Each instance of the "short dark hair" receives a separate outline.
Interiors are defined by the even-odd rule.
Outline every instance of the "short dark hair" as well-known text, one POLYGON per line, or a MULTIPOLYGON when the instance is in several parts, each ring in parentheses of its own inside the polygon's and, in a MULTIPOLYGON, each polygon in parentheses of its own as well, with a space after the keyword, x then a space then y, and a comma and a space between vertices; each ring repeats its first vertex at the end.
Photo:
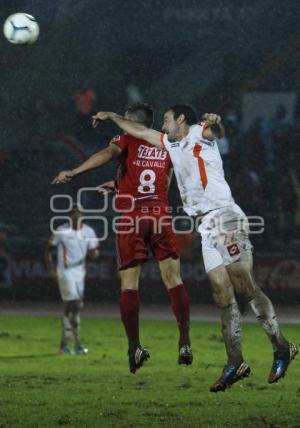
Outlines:
POLYGON ((195 111, 191 106, 187 105, 174 105, 169 107, 167 111, 173 111, 174 115, 174 118, 177 119, 181 114, 185 116, 185 120, 187 124, 191 126, 192 125, 198 123, 198 120, 197 115, 195 111))
POLYGON ((138 122, 139 122, 148 127, 152 127, 154 122, 154 114, 153 110, 150 105, 143 103, 137 103, 127 107, 126 112, 132 114, 132 113, 136 115, 138 122))

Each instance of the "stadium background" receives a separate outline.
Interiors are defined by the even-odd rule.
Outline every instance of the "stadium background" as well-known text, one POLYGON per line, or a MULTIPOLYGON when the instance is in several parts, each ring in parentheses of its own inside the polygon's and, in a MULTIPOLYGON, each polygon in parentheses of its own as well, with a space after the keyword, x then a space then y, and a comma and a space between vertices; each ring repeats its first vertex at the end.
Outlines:
MULTIPOLYGON (((185 102, 193 105, 201 116, 206 110, 222 114, 227 134, 226 140, 220 142, 226 173, 236 200, 248 215, 262 215, 266 223, 265 234, 253 236, 257 278, 268 294, 280 303, 299 304, 300 298, 300 192, 299 149, 300 123, 299 76, 300 72, 299 31, 300 8, 298 1, 217 1, 209 3, 199 0, 138 1, 54 0, 47 2, 40 0, 2 0, 0 7, 2 20, 12 12, 25 11, 35 16, 41 27, 40 39, 35 45, 28 47, 12 46, 2 38, 0 43, 1 79, 0 103, 1 107, 0 180, 1 203, 0 218, 0 293, 2 300, 59 301, 58 292, 51 282, 43 262, 45 244, 49 236, 50 196, 57 193, 75 195, 79 187, 96 185, 115 176, 115 167, 113 163, 95 172, 82 176, 70 184, 54 188, 50 183, 58 171, 76 166, 92 153, 102 148, 117 131, 111 124, 104 124, 98 132, 91 129, 90 116, 99 109, 123 112, 127 105, 136 101, 149 102, 156 111, 156 127, 160 128, 162 111, 170 104, 185 102)), ((114 238, 111 232, 109 239, 101 244, 100 261, 89 263, 86 293, 86 300, 96 302, 117 302, 119 289, 114 252, 114 238)), ((188 235, 181 237, 183 276, 194 304, 210 302, 211 297, 200 254, 200 238, 188 235)), ((143 302, 164 304, 167 300, 154 262, 144 267, 142 283, 143 302)), ((174 180, 169 197, 174 207, 181 206, 174 180)), ((90 206, 95 206, 97 199, 89 197, 86 202, 90 206)), ((101 235, 101 224, 95 224, 96 230, 101 235)), ((114 214, 110 209, 106 215, 110 220, 114 214)))

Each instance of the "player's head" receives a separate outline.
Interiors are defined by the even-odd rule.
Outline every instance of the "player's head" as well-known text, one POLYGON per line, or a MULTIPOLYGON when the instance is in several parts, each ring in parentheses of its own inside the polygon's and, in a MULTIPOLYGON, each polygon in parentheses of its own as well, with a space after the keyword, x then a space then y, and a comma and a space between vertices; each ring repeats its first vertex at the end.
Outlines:
POLYGON ((125 116, 124 114, 125 119, 134 121, 142 124, 150 128, 153 126, 154 120, 154 113, 152 108, 147 104, 145 104, 138 103, 130 106, 126 109, 125 116))
POLYGON ((71 211, 69 215, 72 220, 73 228, 73 229, 77 229, 79 225, 79 221, 82 215, 77 204, 73 204, 71 211))
POLYGON ((169 107, 164 114, 163 122, 162 131, 168 134, 169 141, 175 141, 181 137, 180 130, 184 127, 188 127, 198 122, 197 116, 193 108, 187 105, 174 105, 169 107))

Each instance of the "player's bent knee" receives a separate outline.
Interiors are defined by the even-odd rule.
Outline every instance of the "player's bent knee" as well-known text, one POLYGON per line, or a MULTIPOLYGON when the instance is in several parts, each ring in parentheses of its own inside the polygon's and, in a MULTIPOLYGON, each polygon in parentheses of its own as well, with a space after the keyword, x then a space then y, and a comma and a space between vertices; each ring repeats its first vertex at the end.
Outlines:
POLYGON ((214 282, 213 284, 212 282, 213 296, 214 300, 218 307, 225 307, 235 302, 234 292, 233 288, 230 283, 226 282, 227 283, 218 283, 214 282))
POLYGON ((121 289, 122 291, 127 290, 138 290, 139 286, 139 280, 141 268, 140 266, 137 266, 129 268, 120 271, 121 285, 121 289))
POLYGON ((213 297, 216 304, 220 307, 224 307, 234 303, 235 301, 234 293, 232 285, 229 277, 225 267, 222 265, 208 272, 208 274, 213 293, 213 297))
POLYGON ((166 270, 161 272, 161 276, 164 283, 167 289, 170 289, 175 287, 183 281, 179 281, 178 283, 178 276, 176 275, 171 271, 166 270))
POLYGON ((167 289, 169 290, 177 286, 182 283, 182 279, 180 273, 180 264, 179 259, 173 259, 169 258, 165 260, 160 262, 159 265, 162 279, 167 289))
POLYGON ((65 307, 65 314, 67 315, 72 312, 77 312, 79 309, 79 304, 80 306, 79 300, 68 300, 70 301, 66 301, 64 305, 65 307))
POLYGON ((256 286, 251 269, 249 269, 249 266, 240 262, 235 263, 235 264, 228 266, 227 270, 232 284, 234 288, 237 293, 242 295, 247 300, 251 299, 256 288, 256 286))
POLYGON ((234 303, 235 301, 235 299, 233 293, 231 292, 225 291, 227 292, 217 292, 213 291, 213 297, 216 304, 219 308, 223 308, 228 306, 234 303))
POLYGON ((264 301, 269 301, 271 304, 271 302, 267 295, 264 293, 260 287, 256 285, 251 296, 247 299, 249 302, 254 299, 261 302, 261 301, 266 302, 264 301))
POLYGON ((69 304, 70 312, 73 313, 77 313, 79 311, 80 305, 80 300, 73 300, 68 302, 69 304))

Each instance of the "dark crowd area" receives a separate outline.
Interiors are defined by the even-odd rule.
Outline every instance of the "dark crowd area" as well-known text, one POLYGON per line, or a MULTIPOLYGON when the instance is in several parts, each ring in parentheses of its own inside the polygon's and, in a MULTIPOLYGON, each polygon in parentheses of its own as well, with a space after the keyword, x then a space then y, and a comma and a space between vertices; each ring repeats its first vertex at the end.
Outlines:
MULTIPOLYGON (((169 0, 162 2, 157 1, 55 0, 48 2, 37 0, 12 0, 1 2, 0 9, 2 20, 15 11, 23 11, 34 15, 40 26, 40 39, 32 46, 13 46, 2 37, 0 45, 1 84, 0 97, 1 114, 0 169, 0 251, 23 257, 42 256, 49 234, 50 196, 59 193, 75 196, 79 188, 86 186, 95 186, 114 177, 116 168, 113 163, 76 179, 68 185, 52 186, 51 181, 60 170, 73 168, 104 147, 118 131, 112 124, 105 123, 95 131, 91 125, 91 117, 97 110, 112 110, 122 114, 128 105, 138 102, 147 102, 155 109, 155 128, 160 129, 164 110, 171 104, 184 103, 192 105, 200 116, 207 111, 221 114, 227 135, 218 141, 226 175, 236 201, 249 216, 260 216, 265 220, 264 234, 252 234, 257 255, 289 255, 297 259, 300 253, 300 98, 299 77, 300 63, 298 26, 300 15, 299 2, 291 0, 283 3, 276 0, 216 2, 169 0), (259 94, 259 102, 249 108, 248 95, 259 94)), ((200 248, 200 239, 193 234, 181 239, 183 259, 200 248)), ((174 179, 170 191, 170 202, 176 207, 181 205, 174 179)), ((114 239, 112 235, 102 245, 103 250, 114 252, 114 239)), ((95 196, 86 202, 97 204, 95 196)), ((110 219, 114 214, 111 210, 106 214, 110 219)))
MULTIPOLYGON (((251 235, 257 250, 270 253, 280 251, 293 253, 299 251, 300 207, 300 170, 298 166, 300 155, 299 151, 300 119, 299 112, 291 119, 286 117, 285 106, 278 104, 274 117, 267 120, 257 116, 245 132, 241 126, 242 120, 240 112, 232 108, 219 112, 222 116, 227 135, 218 142, 224 165, 225 175, 230 185, 235 200, 249 216, 253 216, 253 225, 258 217, 262 217, 265 224, 264 233, 251 235)), ((68 185, 52 186, 51 181, 59 170, 77 166, 93 153, 104 148, 111 138, 118 130, 109 125, 98 131, 93 130, 91 124, 91 116, 94 111, 92 102, 87 111, 83 113, 77 109, 75 102, 73 107, 74 123, 66 133, 63 128, 42 146, 24 150, 12 149, 7 148, 1 151, 1 189, 3 205, 1 212, 1 228, 7 231, 7 235, 27 246, 32 246, 31 252, 39 251, 41 243, 48 238, 51 213, 49 199, 54 194, 69 194, 76 201, 77 192, 82 187, 97 185, 115 177, 116 167, 114 161, 97 171, 89 173, 77 178, 68 185)), ((174 177, 169 196, 170 202, 176 211, 181 204, 174 177)), ((102 198, 95 194, 86 202, 97 208, 97 197, 102 198)), ((108 249, 113 248, 113 239, 105 244, 108 249)), ((106 215, 113 217, 115 213, 110 209, 106 215)))

